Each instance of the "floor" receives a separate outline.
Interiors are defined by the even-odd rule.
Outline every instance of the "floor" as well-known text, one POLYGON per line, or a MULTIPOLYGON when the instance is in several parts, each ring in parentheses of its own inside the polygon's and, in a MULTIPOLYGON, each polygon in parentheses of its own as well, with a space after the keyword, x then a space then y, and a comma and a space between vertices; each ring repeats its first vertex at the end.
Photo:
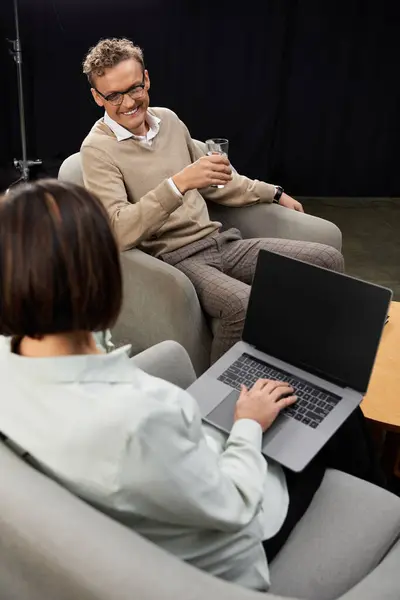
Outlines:
POLYGON ((343 252, 346 263, 346 272, 359 277, 379 284, 388 287, 393 290, 395 300, 400 300, 400 199, 339 199, 314 198, 301 200, 307 213, 322 217, 335 223, 341 230, 343 234, 343 252))

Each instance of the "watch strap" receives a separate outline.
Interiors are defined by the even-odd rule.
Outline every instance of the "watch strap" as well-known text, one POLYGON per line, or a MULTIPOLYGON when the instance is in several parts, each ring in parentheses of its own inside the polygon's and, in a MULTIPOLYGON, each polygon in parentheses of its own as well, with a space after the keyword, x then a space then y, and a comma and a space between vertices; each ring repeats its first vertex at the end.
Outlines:
POLYGON ((276 185, 278 186, 275 186, 276 191, 273 200, 273 202, 279 204, 281 197, 284 191, 284 189, 280 186, 276 185))

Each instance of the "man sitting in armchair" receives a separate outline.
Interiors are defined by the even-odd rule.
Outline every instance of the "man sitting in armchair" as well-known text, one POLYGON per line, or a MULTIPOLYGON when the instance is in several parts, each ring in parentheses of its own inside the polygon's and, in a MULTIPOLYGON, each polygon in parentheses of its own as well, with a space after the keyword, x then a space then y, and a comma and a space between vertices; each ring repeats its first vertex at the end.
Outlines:
POLYGON ((105 109, 105 116, 97 121, 84 141, 81 150, 84 181, 87 188, 96 193, 106 207, 121 250, 137 247, 178 268, 192 281, 204 311, 212 317, 219 317, 219 325, 214 337, 211 357, 212 363, 240 339, 247 307, 249 292, 259 250, 266 249, 342 272, 345 264, 341 252, 329 246, 310 242, 275 239, 243 239, 237 228, 221 232, 221 224, 210 220, 205 199, 227 206, 235 207, 255 204, 276 202, 288 209, 303 212, 301 204, 286 194, 281 187, 242 176, 232 172, 228 159, 221 155, 205 155, 193 141, 187 128, 172 110, 164 108, 149 108, 150 81, 141 50, 127 39, 105 39, 89 50, 83 64, 96 103, 105 109))

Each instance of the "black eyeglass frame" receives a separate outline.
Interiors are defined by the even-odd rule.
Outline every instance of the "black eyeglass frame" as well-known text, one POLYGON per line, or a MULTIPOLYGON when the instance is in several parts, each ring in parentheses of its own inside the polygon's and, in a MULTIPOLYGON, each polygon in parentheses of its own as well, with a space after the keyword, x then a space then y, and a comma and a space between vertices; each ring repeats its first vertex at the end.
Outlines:
POLYGON ((143 78, 141 84, 136 84, 132 86, 125 91, 116 91, 106 95, 100 92, 97 88, 93 86, 95 90, 105 101, 109 102, 115 106, 119 106, 123 103, 124 97, 127 93, 129 95, 140 89, 143 91, 145 87, 145 70, 143 70, 143 78), (116 95, 121 95, 121 101, 116 103, 109 99, 116 95))

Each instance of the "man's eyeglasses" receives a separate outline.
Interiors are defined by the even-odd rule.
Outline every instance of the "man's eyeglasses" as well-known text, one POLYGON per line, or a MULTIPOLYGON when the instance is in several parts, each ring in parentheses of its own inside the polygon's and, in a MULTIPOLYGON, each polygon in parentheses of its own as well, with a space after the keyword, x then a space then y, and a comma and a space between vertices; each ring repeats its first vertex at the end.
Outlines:
POLYGON ((145 84, 145 74, 143 71, 143 76, 142 83, 136 84, 125 91, 118 92, 113 92, 107 95, 102 94, 97 88, 94 88, 99 95, 105 100, 111 104, 115 106, 121 105, 126 94, 131 98, 136 100, 143 96, 144 92, 145 84))

